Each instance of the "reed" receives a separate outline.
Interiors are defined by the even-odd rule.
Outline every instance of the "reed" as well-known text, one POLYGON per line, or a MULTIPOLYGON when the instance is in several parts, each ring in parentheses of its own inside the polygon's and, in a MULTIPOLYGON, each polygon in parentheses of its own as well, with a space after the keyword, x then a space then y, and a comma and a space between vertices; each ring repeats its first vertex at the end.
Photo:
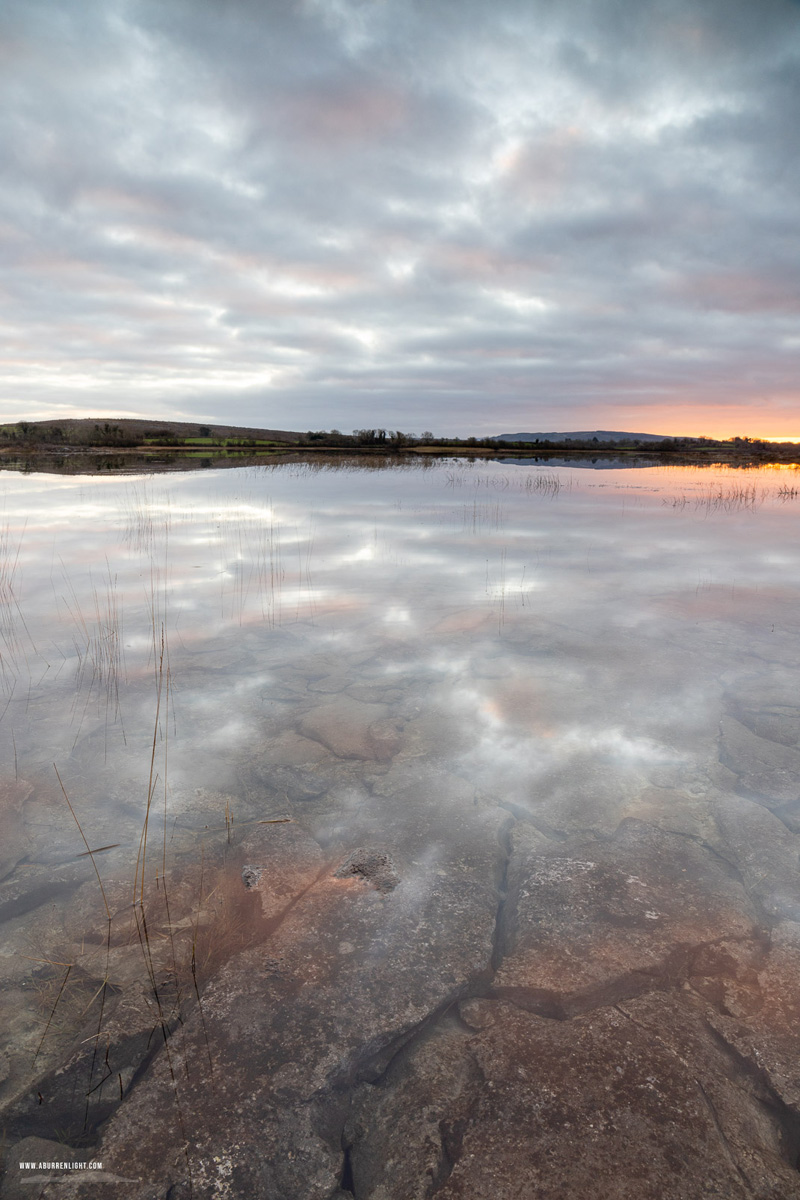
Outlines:
POLYGON ((754 511, 764 501, 764 491, 754 483, 737 483, 730 485, 715 485, 706 489, 700 495, 690 496, 684 494, 674 497, 665 498, 662 503, 677 510, 684 510, 690 507, 707 515, 719 512, 728 513, 745 510, 754 511))
POLYGON ((763 498, 762 491, 756 484, 737 483, 727 486, 720 485, 708 490, 697 503, 696 507, 703 509, 708 512, 720 511, 729 512, 745 509, 754 510, 763 498))
MULTIPOLYGON (((97 855, 116 847, 112 844, 96 847, 91 845, 56 764, 54 768, 63 800, 68 808, 85 849, 79 857, 90 857, 105 915, 104 958, 100 982, 86 1006, 97 1004, 97 1017, 93 1028, 91 1052, 83 1093, 85 1108, 83 1121, 85 1133, 91 1129, 94 1101, 100 1098, 104 1086, 114 1077, 104 1036, 108 995, 115 989, 110 982, 112 923, 126 913, 130 915, 131 927, 128 936, 117 928, 112 943, 126 945, 132 934, 141 954, 144 977, 154 1010, 153 1033, 159 1036, 172 1082, 177 1118, 184 1144, 186 1132, 184 1107, 172 1043, 173 1030, 182 1020, 189 969, 184 948, 175 932, 182 924, 175 921, 167 879, 167 793, 165 785, 161 845, 156 856, 152 835, 160 783, 167 779, 168 723, 162 722, 162 713, 169 708, 170 680, 166 635, 163 626, 158 634, 159 653, 156 668, 156 699, 143 824, 133 874, 132 903, 114 911, 98 865, 97 855), (159 770, 158 753, 163 744, 163 775, 159 770), (154 881, 150 879, 153 859, 156 864, 154 881)), ((56 977, 58 986, 33 1058, 36 1063, 75 978, 76 961, 62 961, 52 958, 40 960, 64 973, 56 977)), ((201 1003, 196 967, 193 963, 191 972, 197 1003, 201 1003)), ((187 1152, 187 1172, 191 1180, 191 1166, 187 1152)), ((120 1076, 120 1099, 124 1093, 120 1076)))
POLYGON ((461 511, 461 522, 462 528, 474 534, 488 530, 499 530, 505 525, 505 508, 500 500, 478 502, 478 498, 474 498, 471 505, 464 505, 461 511))
POLYGON ((521 475, 500 473, 496 471, 480 472, 474 463, 469 463, 464 470, 445 472, 443 478, 445 487, 455 489, 469 486, 475 491, 515 492, 533 496, 541 496, 552 498, 558 495, 564 487, 571 488, 571 479, 565 483, 555 472, 538 472, 521 475))
MULTIPOLYGON (((524 479, 523 490, 528 494, 538 494, 553 497, 558 495, 564 485, 558 475, 538 473, 534 475, 529 475, 524 479)), ((571 481, 566 486, 571 486, 571 481)))
POLYGON ((79 737, 85 715, 94 697, 101 697, 105 710, 105 733, 107 738, 109 724, 119 723, 125 738, 120 705, 120 684, 125 678, 122 605, 119 599, 117 577, 106 558, 105 577, 99 586, 90 573, 91 607, 85 611, 73 580, 62 563, 63 591, 56 595, 71 617, 73 650, 77 662, 72 706, 73 720, 77 718, 76 743, 79 737))
MULTIPOLYGON (((111 946, 112 916, 106 893, 95 858, 97 851, 92 849, 89 843, 68 795, 57 766, 53 764, 61 791, 86 849, 86 854, 90 857, 100 891, 106 916, 105 961, 102 980, 95 997, 100 1000, 85 1100, 84 1129, 88 1129, 90 1114, 91 1098, 95 1091, 106 1082, 108 1075, 97 1084, 95 1077, 98 1065, 106 999, 108 989, 111 946)), ((50 1025, 72 969, 72 964, 69 965, 39 1046, 40 1049, 50 1025)))
MULTIPOLYGON (((99 926, 87 937, 88 947, 37 959, 47 968, 49 995, 42 999, 42 1029, 37 1031, 34 1058, 38 1071, 46 1049, 53 1058, 57 1030, 62 1041, 76 1021, 86 1022, 85 1005, 79 1014, 75 1007, 88 999, 91 1037, 81 1089, 86 1132, 98 1121, 98 1104, 116 1084, 109 1058, 111 997, 133 972, 146 991, 154 1035, 171 1081, 178 1124, 187 1151, 186 1171, 191 1180, 187 1135, 189 1129, 185 1073, 196 1073, 207 1058, 206 1074, 214 1072, 212 1046, 203 1005, 204 979, 239 949, 264 936, 259 896, 243 890, 233 848, 243 829, 228 799, 217 820, 221 830, 212 830, 222 862, 208 865, 202 846, 199 862, 185 868, 170 862, 169 778, 175 710, 169 639, 169 523, 164 525, 164 538, 145 512, 134 509, 128 524, 128 538, 150 557, 149 590, 146 600, 152 640, 146 670, 152 665, 153 690, 146 716, 147 759, 143 789, 143 812, 134 836, 135 851, 122 879, 103 876, 100 854, 119 847, 107 835, 92 842, 87 820, 68 791, 69 776, 53 764, 60 791, 81 841, 79 858, 90 857, 97 888, 97 906, 104 914, 102 941, 99 926), (191 1062, 183 1034, 189 1006, 203 1035, 191 1062), (123 961, 125 975, 115 975, 117 958, 123 961)), ((106 559, 104 572, 73 577, 61 562, 62 577, 53 583, 72 643, 76 685, 72 716, 80 729, 88 704, 105 700, 106 722, 122 721, 126 681, 123 610, 117 575, 106 559)), ((280 523, 270 503, 239 514, 223 534, 245 568, 234 586, 232 617, 259 613, 273 627, 284 618, 282 592, 286 575, 284 558, 297 559, 298 594, 312 591, 313 524, 295 536, 280 523)), ((290 820, 282 815, 253 823, 268 824, 290 820)), ((141 493, 136 503, 145 508, 141 493)))
POLYGON ((10 691, 25 668, 31 675, 31 665, 25 643, 34 656, 41 657, 25 617, 18 590, 20 571, 20 556, 27 522, 23 522, 20 532, 15 541, 8 523, 0 527, 0 680, 5 691, 10 691), (20 635, 20 629, 25 634, 24 640, 20 635))

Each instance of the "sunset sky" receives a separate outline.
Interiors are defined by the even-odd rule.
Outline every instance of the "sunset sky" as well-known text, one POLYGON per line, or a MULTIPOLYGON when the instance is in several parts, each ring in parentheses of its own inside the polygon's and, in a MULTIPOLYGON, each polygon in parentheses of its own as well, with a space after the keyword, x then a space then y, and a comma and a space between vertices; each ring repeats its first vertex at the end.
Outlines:
POLYGON ((0 10, 0 292, 1 418, 146 415, 299 429, 381 427, 466 435, 532 430, 623 429, 661 433, 800 437, 800 4, 788 0, 162 0, 4 0, 0 10))

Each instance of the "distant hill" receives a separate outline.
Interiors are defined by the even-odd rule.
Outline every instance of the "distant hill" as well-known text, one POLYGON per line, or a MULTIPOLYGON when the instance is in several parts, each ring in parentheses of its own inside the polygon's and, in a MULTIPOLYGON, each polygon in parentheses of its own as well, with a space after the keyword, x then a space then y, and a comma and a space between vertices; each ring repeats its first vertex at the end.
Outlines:
MULTIPOLYGON (((43 437, 55 428, 61 430, 64 441, 77 443, 94 440, 94 434, 109 435, 108 440, 112 440, 115 434, 120 438, 144 438, 148 435, 171 434, 178 438, 197 436, 203 433, 214 438, 256 438, 295 442, 303 435, 298 432, 247 427, 225 424, 211 424, 150 418, 74 418, 64 417, 22 423, 30 429, 39 431, 43 437)), ((17 424, 10 424, 7 428, 19 428, 17 424)))
POLYGON ((667 439, 669 435, 659 435, 644 433, 598 430, 572 432, 548 432, 506 433, 494 436, 494 440, 509 442, 524 442, 547 441, 554 442, 577 441, 591 441, 596 438, 598 442, 619 442, 624 441, 657 442, 667 439))

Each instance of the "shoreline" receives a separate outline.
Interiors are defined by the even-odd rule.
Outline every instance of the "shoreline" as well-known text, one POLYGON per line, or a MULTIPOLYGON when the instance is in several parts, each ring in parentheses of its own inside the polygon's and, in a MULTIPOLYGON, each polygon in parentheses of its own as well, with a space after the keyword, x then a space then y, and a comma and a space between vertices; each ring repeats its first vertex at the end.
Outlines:
POLYGON ((497 450, 466 446, 405 446, 394 449, 365 446, 296 445, 260 447, 216 445, 189 450, 166 443, 110 447, 48 444, 25 448, 0 446, 0 470, 55 473, 129 473, 139 471, 199 470, 265 464, 269 462, 351 458, 377 461, 384 465, 412 460, 459 459, 505 462, 510 464, 595 466, 600 464, 617 468, 679 466, 712 467, 727 466, 745 470, 768 466, 800 470, 800 447, 790 455, 765 455, 721 450, 717 447, 707 449, 658 451, 636 449, 566 450, 562 448, 497 450))

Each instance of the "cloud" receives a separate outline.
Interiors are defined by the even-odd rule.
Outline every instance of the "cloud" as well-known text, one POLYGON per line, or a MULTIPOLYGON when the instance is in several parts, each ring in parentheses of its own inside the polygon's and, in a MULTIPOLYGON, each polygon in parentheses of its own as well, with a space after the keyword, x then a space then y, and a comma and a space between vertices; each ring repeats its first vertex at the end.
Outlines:
POLYGON ((16 0, 0 16, 0 231, 4 268, 0 290, 5 410, 10 417, 76 409, 215 416, 289 427, 421 426, 467 435, 510 427, 613 427, 616 414, 644 430, 675 409, 674 431, 701 432, 737 417, 738 429, 780 419, 797 403, 800 240, 797 228, 800 7, 787 1, 620 4, 605 0, 410 3, 406 0, 299 0, 295 3, 97 0, 66 8, 55 0, 16 0))

